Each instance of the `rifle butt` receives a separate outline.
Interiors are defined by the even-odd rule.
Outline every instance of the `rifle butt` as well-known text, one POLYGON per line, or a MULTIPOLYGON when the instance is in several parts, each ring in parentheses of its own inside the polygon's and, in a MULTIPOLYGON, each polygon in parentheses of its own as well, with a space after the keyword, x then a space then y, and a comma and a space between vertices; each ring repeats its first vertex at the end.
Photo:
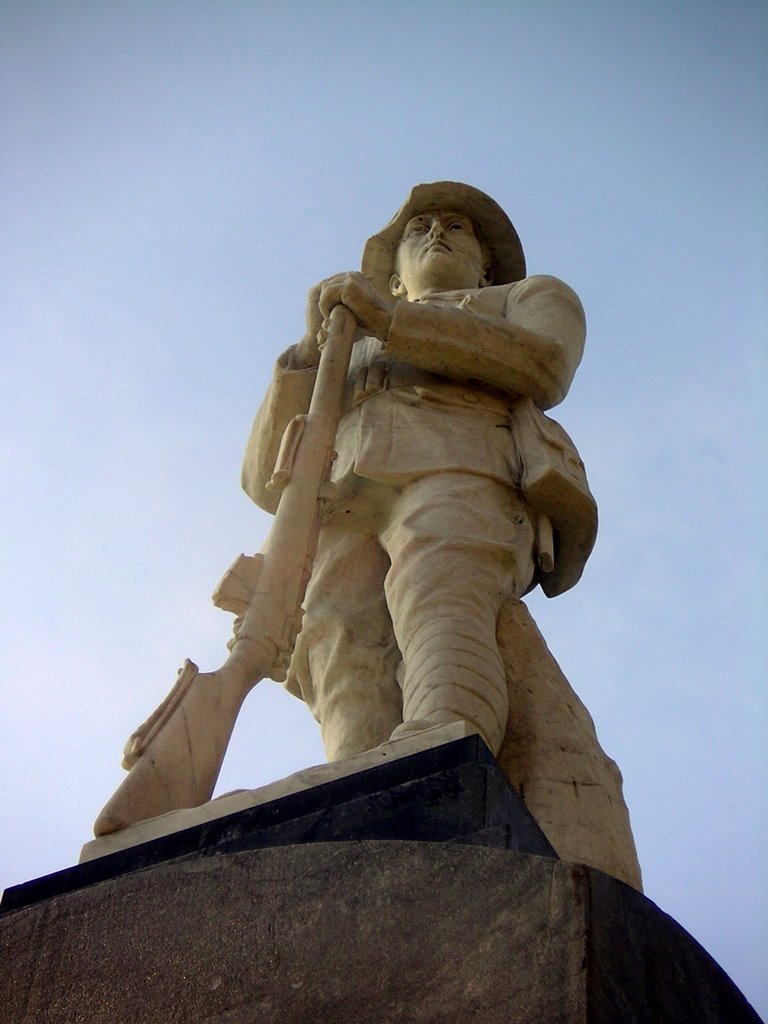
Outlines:
POLYGON ((134 757, 128 774, 100 813, 94 825, 94 835, 102 836, 139 822, 177 809, 199 806, 211 798, 240 708, 248 692, 259 679, 245 683, 240 673, 229 671, 226 665, 214 672, 200 674, 192 663, 187 663, 184 671, 195 671, 161 729, 154 730, 140 754, 134 757))

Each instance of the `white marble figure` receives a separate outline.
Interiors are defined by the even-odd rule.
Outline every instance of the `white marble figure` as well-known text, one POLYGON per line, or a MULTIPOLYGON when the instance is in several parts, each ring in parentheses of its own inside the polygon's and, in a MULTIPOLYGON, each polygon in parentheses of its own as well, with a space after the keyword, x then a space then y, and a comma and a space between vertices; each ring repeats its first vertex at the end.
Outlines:
POLYGON ((218 670, 204 673, 187 660, 169 696, 127 742, 124 765, 130 771, 93 826, 105 849, 120 843, 119 833, 165 813, 202 806, 210 799, 242 700, 261 678, 281 680, 318 718, 329 760, 338 761, 373 751, 386 757, 441 728, 479 731, 562 859, 589 864, 640 888, 641 878, 618 769, 600 748, 591 718, 559 669, 520 597, 537 585, 553 597, 577 583, 595 540, 598 515, 577 450, 563 428, 545 413, 567 394, 584 349, 585 324, 582 306, 571 288, 551 276, 526 277, 523 251, 512 223, 492 198, 465 184, 442 182, 416 186, 391 223, 365 245, 361 271, 334 275, 309 292, 306 334, 280 357, 248 442, 243 469, 244 490, 264 509, 277 514, 261 554, 239 557, 217 588, 214 603, 238 616, 228 659, 218 670))
POLYGON ((520 598, 537 583, 552 597, 577 582, 595 539, 597 517, 580 458, 568 435, 543 412, 564 399, 580 361, 586 336, 583 309, 573 290, 552 276, 525 277, 525 259, 516 231, 503 210, 487 195, 465 184, 441 182, 415 187, 399 213, 365 247, 361 270, 328 277, 309 293, 305 336, 281 356, 248 442, 243 469, 244 490, 263 508, 274 513, 280 496, 267 488, 284 430, 293 417, 306 411, 313 393, 320 341, 332 310, 341 303, 354 314, 360 331, 351 360, 332 473, 335 493, 326 508, 302 623, 285 686, 306 702, 319 722, 329 760, 349 757, 386 741, 455 721, 466 721, 480 732, 561 854, 604 869, 640 888, 640 874, 616 765, 600 750, 591 720, 553 660, 520 598))

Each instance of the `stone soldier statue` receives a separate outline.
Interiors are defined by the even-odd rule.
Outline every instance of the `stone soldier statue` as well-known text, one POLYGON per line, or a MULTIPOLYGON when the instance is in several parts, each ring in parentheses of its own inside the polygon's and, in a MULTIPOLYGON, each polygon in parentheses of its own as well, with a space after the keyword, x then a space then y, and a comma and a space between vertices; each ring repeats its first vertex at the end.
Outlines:
POLYGON ((565 431, 543 412, 564 400, 582 356, 586 323, 579 299, 566 284, 550 276, 526 277, 523 251, 515 229, 497 202, 473 187, 449 181, 416 186, 393 220, 365 245, 361 270, 328 277, 309 293, 305 336, 278 359, 272 383, 255 420, 244 459, 243 488, 259 506, 274 513, 279 498, 267 488, 284 428, 310 403, 326 319, 338 303, 350 309, 359 325, 335 447, 334 494, 327 507, 305 603, 305 614, 286 684, 318 718, 329 760, 346 757, 389 740, 451 722, 465 721, 480 732, 562 856, 591 863, 640 887, 640 875, 616 766, 598 746, 591 719, 554 662, 520 598, 538 584, 552 597, 576 583, 595 540, 596 510, 577 451, 565 431))

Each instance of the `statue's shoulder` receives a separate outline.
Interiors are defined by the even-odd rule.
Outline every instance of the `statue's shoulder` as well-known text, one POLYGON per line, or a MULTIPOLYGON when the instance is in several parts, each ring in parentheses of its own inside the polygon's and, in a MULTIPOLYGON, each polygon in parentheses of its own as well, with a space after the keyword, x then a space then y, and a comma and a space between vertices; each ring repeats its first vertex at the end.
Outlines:
POLYGON ((504 317, 507 308, 511 291, 519 282, 515 283, 471 289, 456 294, 459 306, 473 312, 490 314, 504 317))
POLYGON ((550 297, 554 300, 562 301, 564 299, 580 303, 578 297, 573 289, 561 279, 551 275, 541 274, 530 276, 508 285, 499 286, 505 290, 508 301, 518 301, 535 296, 550 297))
POLYGON ((576 292, 562 280, 550 275, 533 275, 507 287, 505 315, 513 319, 524 317, 543 326, 547 324, 556 326, 561 337, 570 337, 580 352, 583 347, 586 330, 586 318, 584 309, 576 292))
POLYGON ((516 306, 532 305, 545 308, 549 305, 553 307, 569 306, 582 319, 583 311, 580 300, 572 288, 557 277, 542 274, 529 276, 519 281, 463 291, 459 301, 457 292, 457 305, 475 312, 482 312, 503 317, 516 306))

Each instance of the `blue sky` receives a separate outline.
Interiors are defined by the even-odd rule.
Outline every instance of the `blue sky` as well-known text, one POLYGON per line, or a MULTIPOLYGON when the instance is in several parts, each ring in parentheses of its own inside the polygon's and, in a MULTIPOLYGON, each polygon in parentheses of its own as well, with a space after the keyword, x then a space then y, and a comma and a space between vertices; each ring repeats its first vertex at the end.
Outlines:
MULTIPOLYGON (((224 2, 48 3, 12 0, 0 8, 2 287, 0 409, 1 528, 0 675, 5 729, 0 764, 0 884, 16 883, 74 863, 99 809, 119 782, 122 742, 165 693, 186 655, 208 669, 223 662, 230 624, 208 596, 238 552, 259 550, 270 522, 239 490, 239 463, 249 426, 277 354, 301 334, 306 290, 326 275, 358 267, 363 241, 386 222, 415 182, 455 178, 481 187, 505 206, 522 236, 531 273, 552 273, 572 284, 586 305, 589 329, 586 354, 570 394, 556 414, 580 447, 602 515, 597 547, 578 588, 552 602, 535 595, 529 604, 561 666, 594 715, 601 742, 622 768, 648 896, 683 924, 720 962, 763 1014, 768 1013, 766 849, 766 354, 768 254, 766 73, 767 11, 762 3, 369 2, 224 2)), ((266 681, 249 697, 218 790, 258 785, 323 759, 316 727, 303 705, 266 681)))

